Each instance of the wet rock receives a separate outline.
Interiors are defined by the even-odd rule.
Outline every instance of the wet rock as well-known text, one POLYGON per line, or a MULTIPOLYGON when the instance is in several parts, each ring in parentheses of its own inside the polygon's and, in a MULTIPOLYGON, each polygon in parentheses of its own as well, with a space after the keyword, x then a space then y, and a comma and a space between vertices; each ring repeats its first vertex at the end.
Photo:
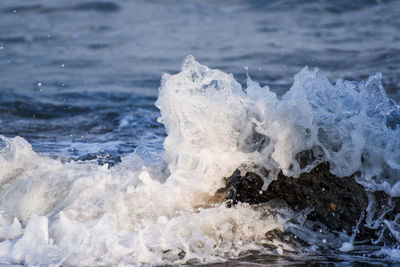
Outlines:
POLYGON ((368 197, 364 188, 356 182, 353 176, 340 178, 330 173, 329 163, 322 163, 314 168, 311 172, 301 174, 299 178, 293 178, 284 176, 281 171, 278 176, 277 180, 271 182, 267 190, 262 191, 263 180, 256 173, 248 172, 242 177, 239 170, 235 171, 232 176, 226 179, 226 187, 218 192, 224 194, 229 201, 229 205, 233 205, 239 202, 243 202, 253 204, 265 203, 273 199, 279 199, 285 201, 292 210, 299 211, 309 210, 307 220, 318 222, 323 224, 331 231, 345 231, 351 234, 362 213, 368 205, 368 197))
MULTIPOLYGON (((321 163, 309 172, 301 174, 299 178, 286 177, 280 172, 276 180, 270 183, 266 191, 262 191, 263 181, 259 175, 250 171, 242 175, 237 169, 230 177, 226 178, 226 186, 216 192, 219 197, 225 199, 228 207, 241 202, 253 204, 256 209, 259 204, 278 200, 283 202, 293 211, 307 214, 303 226, 317 234, 323 229, 330 234, 338 236, 344 233, 349 237, 354 234, 354 240, 360 244, 389 245, 400 243, 400 198, 392 198, 383 192, 369 192, 361 185, 356 182, 355 177, 357 173, 347 177, 339 178, 330 173, 330 167, 328 163, 321 163)), ((292 232, 301 239, 301 233, 292 232)), ((341 243, 335 244, 338 248, 341 243)))

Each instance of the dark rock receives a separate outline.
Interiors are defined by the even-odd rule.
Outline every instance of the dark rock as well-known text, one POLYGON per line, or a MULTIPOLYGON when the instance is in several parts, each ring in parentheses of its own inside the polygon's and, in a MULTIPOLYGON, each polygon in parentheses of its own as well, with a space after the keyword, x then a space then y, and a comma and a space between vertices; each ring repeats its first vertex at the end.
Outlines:
POLYGON ((308 220, 317 221, 325 225, 331 230, 340 231, 344 230, 350 233, 368 204, 368 198, 362 185, 356 183, 353 176, 347 177, 339 178, 330 173, 328 163, 323 163, 314 168, 311 172, 301 174, 299 178, 286 177, 280 172, 277 179, 271 183, 266 191, 262 191, 263 180, 255 173, 249 172, 242 177, 239 170, 235 171, 232 176, 227 179, 227 186, 219 192, 225 192, 227 199, 231 200, 233 205, 239 202, 254 204, 263 203, 273 199, 280 199, 285 201, 293 210, 298 211, 307 209, 311 210, 307 218, 308 220))
POLYGON ((258 174, 251 172, 247 172, 243 177, 238 169, 230 177, 226 178, 226 187, 218 190, 217 194, 224 196, 227 201, 228 206, 234 205, 239 202, 249 203, 254 205, 267 202, 275 199, 282 200, 287 203, 288 207, 297 212, 304 211, 308 211, 306 221, 311 225, 323 225, 332 233, 337 233, 345 231, 349 236, 354 232, 358 221, 361 221, 357 230, 356 240, 367 240, 371 242, 383 234, 390 235, 389 230, 381 227, 382 224, 374 230, 374 226, 366 224, 366 217, 368 204, 372 201, 377 208, 373 211, 376 220, 379 216, 381 223, 384 218, 393 220, 400 211, 400 203, 399 199, 390 198, 383 192, 367 192, 366 189, 355 181, 355 174, 348 177, 339 178, 330 173, 330 167, 328 163, 321 163, 308 173, 301 174, 299 178, 286 177, 280 172, 276 180, 271 182, 266 190, 262 192, 263 181, 258 174))

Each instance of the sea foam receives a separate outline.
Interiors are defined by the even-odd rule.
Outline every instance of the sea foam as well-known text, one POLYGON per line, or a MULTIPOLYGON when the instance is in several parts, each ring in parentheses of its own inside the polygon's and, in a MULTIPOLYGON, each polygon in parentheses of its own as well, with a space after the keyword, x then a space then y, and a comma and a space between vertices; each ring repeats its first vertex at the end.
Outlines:
POLYGON ((153 264, 184 263, 188 261, 211 262, 237 257, 246 251, 255 250, 283 254, 300 249, 278 240, 268 240, 264 234, 273 230, 285 231, 288 221, 301 220, 301 214, 295 214, 283 206, 265 204, 256 208, 241 203, 229 209, 214 195, 236 168, 258 172, 262 166, 266 174, 264 190, 280 170, 287 176, 298 177, 300 173, 308 171, 322 161, 330 162, 332 172, 339 177, 357 173, 358 181, 371 190, 384 190, 391 196, 400 196, 399 106, 387 97, 380 82, 381 74, 375 74, 362 82, 337 81, 334 86, 324 77, 317 75, 317 70, 304 69, 296 75, 294 85, 282 98, 249 78, 245 89, 229 74, 203 66, 188 56, 182 65, 182 71, 175 75, 163 74, 157 106, 161 111, 160 121, 165 125, 168 135, 165 139, 163 159, 141 147, 132 154, 123 156, 120 163, 113 167, 99 166, 96 161, 65 161, 49 158, 35 153, 28 142, 20 137, 10 138, 0 137, 0 262, 9 264, 56 265, 74 266, 79 265, 153 264))
MULTIPOLYGON (((330 163, 332 173, 340 177, 349 176, 359 171, 358 181, 371 190, 385 190, 390 196, 400 196, 400 112, 399 105, 387 97, 381 83, 381 73, 373 74, 366 81, 354 82, 339 80, 333 86, 326 77, 317 75, 317 68, 311 71, 306 67, 294 76, 294 83, 288 92, 280 99, 267 86, 263 87, 248 77, 247 88, 243 88, 232 76, 221 71, 211 69, 196 62, 192 56, 188 56, 182 65, 182 71, 175 75, 164 74, 157 104, 162 114, 162 119, 168 134, 164 143, 166 159, 172 172, 193 170, 202 179, 207 179, 199 169, 210 172, 210 177, 220 177, 229 176, 238 165, 246 169, 261 165, 269 171, 264 188, 282 171, 287 176, 298 177, 300 173, 308 171, 324 160, 330 163)), ((211 186, 215 185, 207 182, 211 186)))

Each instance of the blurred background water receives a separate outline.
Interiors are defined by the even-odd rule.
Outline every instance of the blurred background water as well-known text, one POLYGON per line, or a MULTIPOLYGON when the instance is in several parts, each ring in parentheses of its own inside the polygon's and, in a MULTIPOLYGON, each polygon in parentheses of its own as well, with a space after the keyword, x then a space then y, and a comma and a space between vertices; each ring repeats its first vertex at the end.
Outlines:
POLYGON ((161 150, 165 132, 163 126, 155 120, 160 115, 154 104, 157 97, 161 73, 166 72, 177 73, 184 57, 192 53, 201 64, 233 73, 239 82, 244 83, 246 78, 245 65, 251 77, 281 95, 290 87, 294 74, 306 65, 317 68, 332 80, 339 79, 360 80, 375 72, 382 72, 384 86, 390 96, 398 101, 400 97, 400 1, 349 1, 345 0, 335 1, 244 1, 240 0, 230 1, 139 1, 124 0, 116 1, 90 1, 0 0, 0 134, 11 137, 19 135, 27 139, 33 146, 34 150, 43 154, 85 159, 100 157, 118 160, 118 155, 131 152, 140 145, 150 150, 161 150))

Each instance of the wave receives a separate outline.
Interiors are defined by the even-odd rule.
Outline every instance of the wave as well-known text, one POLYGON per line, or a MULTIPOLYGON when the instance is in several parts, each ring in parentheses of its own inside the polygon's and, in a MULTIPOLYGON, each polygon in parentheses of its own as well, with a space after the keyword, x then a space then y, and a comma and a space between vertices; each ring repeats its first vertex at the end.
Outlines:
POLYGON ((331 172, 340 177, 348 176, 359 171, 359 181, 372 190, 385 190, 390 196, 400 196, 398 179, 400 175, 400 109, 396 102, 388 98, 381 83, 382 74, 376 73, 360 83, 338 80, 334 86, 324 77, 317 75, 317 69, 311 71, 306 67, 294 77, 294 83, 288 92, 279 100, 275 93, 248 78, 247 88, 243 89, 233 76, 201 65, 190 56, 184 60, 181 73, 172 76, 167 74, 163 76, 162 84, 156 105, 160 108, 168 136, 164 143, 167 160, 171 169, 186 169, 191 166, 214 172, 211 176, 228 177, 240 164, 247 168, 256 165, 265 167, 270 173, 265 180, 265 189, 281 170, 285 176, 298 177, 300 173, 309 171, 319 163, 330 162, 331 172), (310 155, 306 162, 300 162, 301 154, 308 150, 310 155))
MULTIPOLYGON (((305 214, 296 213, 279 201, 252 206, 243 202, 229 208, 215 193, 235 170, 258 172, 261 165, 264 169, 264 189, 268 191, 268 186, 281 170, 287 176, 296 177, 323 162, 330 162, 332 173, 339 177, 357 173, 357 181, 370 190, 384 190, 390 197, 400 196, 399 106, 387 97, 380 82, 381 74, 375 74, 361 82, 337 81, 334 86, 325 78, 306 68, 296 75, 292 88, 282 98, 249 78, 245 89, 231 75, 203 66, 189 56, 183 62, 181 72, 175 75, 164 74, 156 106, 162 111, 159 120, 164 124, 168 135, 165 139, 163 155, 139 147, 134 153, 120 157, 110 169, 107 163, 99 166, 94 156, 76 161, 49 158, 35 153, 28 142, 21 137, 9 138, 2 136, 0 142, 0 262, 12 264, 79 265, 152 264, 209 263, 238 257, 254 250, 263 253, 298 255, 315 252, 319 242, 323 247, 327 241, 331 247, 347 249, 353 244, 340 245, 352 237, 342 234, 335 238, 329 233, 312 233, 300 227, 305 214), (312 246, 305 246, 292 235, 279 236, 290 226, 297 229, 297 233, 314 240, 312 246)), ((396 232, 397 222, 385 221, 386 226, 396 232)), ((386 255, 387 248, 378 255, 386 255)))

